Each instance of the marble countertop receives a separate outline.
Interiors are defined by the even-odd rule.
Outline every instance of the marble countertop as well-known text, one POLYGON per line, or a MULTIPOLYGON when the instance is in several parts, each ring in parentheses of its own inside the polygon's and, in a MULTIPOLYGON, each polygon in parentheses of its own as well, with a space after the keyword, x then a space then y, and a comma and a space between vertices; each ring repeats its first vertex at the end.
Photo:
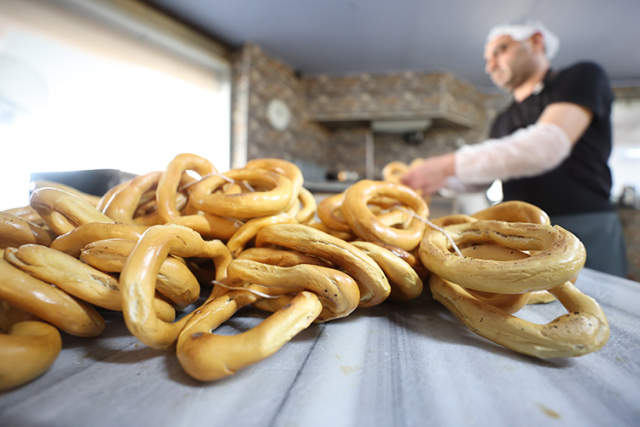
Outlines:
MULTIPOLYGON (((40 378, 20 388, 0 394, 0 426, 173 426, 368 426, 639 426, 640 418, 640 284, 586 269, 582 272, 576 285, 602 305, 610 323, 611 337, 604 349, 579 358, 542 360, 520 355, 475 335, 426 292, 416 300, 357 310, 346 319, 310 326, 271 357, 228 378, 213 383, 200 383, 184 373, 173 350, 161 351, 146 347, 130 334, 118 314, 107 318, 109 325, 101 337, 92 340, 63 335, 64 349, 51 369, 40 378)), ((517 315, 531 321, 546 323, 565 311, 556 301, 546 306, 528 306, 517 315)), ((233 333, 259 323, 262 314, 249 308, 239 312, 218 332, 233 333)))

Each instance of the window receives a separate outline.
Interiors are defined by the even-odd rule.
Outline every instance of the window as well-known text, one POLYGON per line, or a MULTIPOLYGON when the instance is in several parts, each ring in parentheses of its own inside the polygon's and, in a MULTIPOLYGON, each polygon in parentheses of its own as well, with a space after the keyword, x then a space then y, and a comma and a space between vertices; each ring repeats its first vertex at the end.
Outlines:
POLYGON ((0 6, 0 145, 2 149, 0 172, 0 210, 27 205, 30 173, 99 169, 114 169, 137 174, 163 169, 178 153, 189 152, 206 157, 221 171, 228 171, 230 162, 229 75, 227 63, 214 57, 195 60, 172 52, 153 43, 152 36, 136 37, 75 9, 59 6, 66 1, 50 2, 11 0, 0 6))

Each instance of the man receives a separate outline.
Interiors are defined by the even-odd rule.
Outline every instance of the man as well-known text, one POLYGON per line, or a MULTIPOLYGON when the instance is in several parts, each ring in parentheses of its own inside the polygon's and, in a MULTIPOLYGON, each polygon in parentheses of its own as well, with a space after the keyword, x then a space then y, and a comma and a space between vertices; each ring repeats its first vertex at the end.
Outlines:
POLYGON ((627 268, 626 253, 619 220, 610 201, 611 173, 607 163, 611 150, 611 122, 610 117, 613 95, 605 71, 595 63, 583 62, 559 71, 550 69, 550 61, 558 50, 559 40, 539 22, 528 22, 524 24, 496 26, 488 34, 484 52, 485 70, 496 85, 512 94, 512 104, 496 118, 491 128, 490 139, 479 144, 464 147, 453 153, 429 158, 411 169, 403 178, 402 182, 429 195, 443 188, 461 192, 485 190, 496 180, 502 180, 504 200, 522 200, 533 204, 548 212, 552 222, 574 233, 584 243, 587 250, 587 267, 625 277, 627 268))

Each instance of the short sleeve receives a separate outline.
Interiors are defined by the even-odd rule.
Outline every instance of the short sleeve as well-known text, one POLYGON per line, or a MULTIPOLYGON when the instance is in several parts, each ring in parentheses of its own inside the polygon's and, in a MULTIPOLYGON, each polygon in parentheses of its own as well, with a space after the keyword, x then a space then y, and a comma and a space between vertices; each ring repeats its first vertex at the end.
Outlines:
POLYGON ((555 82, 556 86, 550 103, 559 102, 568 102, 577 104, 583 106, 593 112, 596 117, 603 118, 609 114, 611 104, 614 96, 610 86, 609 78, 603 68, 597 64, 592 62, 582 62, 562 71, 555 82))

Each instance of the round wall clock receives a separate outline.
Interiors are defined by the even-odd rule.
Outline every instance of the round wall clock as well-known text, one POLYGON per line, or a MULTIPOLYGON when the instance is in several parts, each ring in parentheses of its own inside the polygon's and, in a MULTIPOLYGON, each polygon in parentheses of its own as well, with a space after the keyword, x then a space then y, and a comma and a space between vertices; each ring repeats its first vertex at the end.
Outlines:
POLYGON ((270 101, 267 107, 267 117, 270 124, 274 129, 281 131, 286 130, 290 124, 291 120, 291 112, 289 108, 283 100, 275 98, 270 101))

